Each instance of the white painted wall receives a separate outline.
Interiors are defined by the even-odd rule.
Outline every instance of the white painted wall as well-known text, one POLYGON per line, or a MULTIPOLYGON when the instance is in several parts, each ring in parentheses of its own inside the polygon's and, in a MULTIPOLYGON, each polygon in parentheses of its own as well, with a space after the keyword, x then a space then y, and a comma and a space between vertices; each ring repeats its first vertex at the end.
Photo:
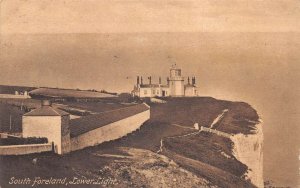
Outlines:
POLYGON ((165 96, 169 96, 170 94, 170 89, 165 87, 154 87, 152 88, 139 88, 138 96, 141 97, 153 97, 157 96, 161 97, 162 95, 162 91, 165 91, 165 96))
POLYGON ((151 97, 152 95, 152 89, 150 88, 140 88, 139 97, 151 97))
POLYGON ((171 91, 170 95, 173 96, 184 96, 184 80, 181 76, 180 78, 171 78, 170 81, 170 93, 171 91))
POLYGON ((44 137, 48 138, 48 142, 54 142, 55 150, 56 153, 60 154, 62 153, 61 144, 61 139, 62 141, 61 134, 61 117, 59 116, 23 116, 22 121, 23 137, 44 137))
POLYGON ((189 97, 196 96, 197 96, 197 91, 196 87, 186 87, 185 90, 185 96, 189 97))
POLYGON ((0 94, 0 98, 19 98, 23 99, 32 98, 28 95, 22 95, 8 94, 0 94))
POLYGON ((150 109, 148 110, 140 113, 130 117, 121 120, 104 126, 94 130, 88 132, 73 138, 71 138, 71 151, 73 151, 85 148, 91 146, 97 145, 106 141, 109 141, 117 139, 127 135, 128 134, 140 128, 141 125, 150 118, 150 109))

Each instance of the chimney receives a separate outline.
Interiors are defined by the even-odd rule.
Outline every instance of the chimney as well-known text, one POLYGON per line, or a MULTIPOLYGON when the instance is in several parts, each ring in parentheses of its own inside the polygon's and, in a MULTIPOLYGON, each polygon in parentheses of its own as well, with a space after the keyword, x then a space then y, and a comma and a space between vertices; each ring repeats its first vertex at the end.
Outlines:
POLYGON ((42 107, 47 106, 51 106, 52 104, 50 100, 43 100, 42 99, 41 104, 42 107))
POLYGON ((140 82, 139 77, 138 75, 137 77, 137 84, 138 86, 140 82))
POLYGON ((149 81, 149 84, 151 84, 151 76, 148 77, 149 81))
POLYGON ((159 84, 161 84, 161 77, 159 77, 159 84))

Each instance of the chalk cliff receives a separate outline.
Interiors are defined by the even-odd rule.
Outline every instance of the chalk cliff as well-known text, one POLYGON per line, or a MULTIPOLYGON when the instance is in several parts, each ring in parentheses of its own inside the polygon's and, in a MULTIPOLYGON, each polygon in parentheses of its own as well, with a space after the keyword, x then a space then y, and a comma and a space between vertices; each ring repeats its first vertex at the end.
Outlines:
POLYGON ((263 179, 263 140, 262 123, 260 122, 256 125, 256 129, 254 134, 247 134, 249 135, 241 134, 237 134, 231 137, 231 139, 234 143, 233 154, 237 159, 243 163, 248 166, 248 170, 246 174, 245 173, 246 179, 247 179, 251 181, 254 185, 260 188, 264 188, 263 179))

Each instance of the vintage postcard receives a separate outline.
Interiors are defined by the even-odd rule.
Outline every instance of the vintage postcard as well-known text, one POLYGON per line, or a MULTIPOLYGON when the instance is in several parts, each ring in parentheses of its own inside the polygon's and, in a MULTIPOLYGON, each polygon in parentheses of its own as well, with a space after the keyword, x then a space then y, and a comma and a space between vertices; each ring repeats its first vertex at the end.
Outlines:
POLYGON ((300 132, 299 127, 300 35, 300 0, 61 0, 0 0, 0 188, 20 187, 73 188, 115 187, 120 188, 259 188, 300 187, 300 132))

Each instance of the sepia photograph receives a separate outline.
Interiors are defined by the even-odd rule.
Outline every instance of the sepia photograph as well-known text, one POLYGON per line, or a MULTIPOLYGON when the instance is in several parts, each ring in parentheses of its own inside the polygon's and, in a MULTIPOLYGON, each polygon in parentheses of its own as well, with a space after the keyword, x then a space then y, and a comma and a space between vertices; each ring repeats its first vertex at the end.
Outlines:
POLYGON ((300 188, 300 125, 300 63, 300 0, 0 0, 0 188, 111 188, 300 188))

